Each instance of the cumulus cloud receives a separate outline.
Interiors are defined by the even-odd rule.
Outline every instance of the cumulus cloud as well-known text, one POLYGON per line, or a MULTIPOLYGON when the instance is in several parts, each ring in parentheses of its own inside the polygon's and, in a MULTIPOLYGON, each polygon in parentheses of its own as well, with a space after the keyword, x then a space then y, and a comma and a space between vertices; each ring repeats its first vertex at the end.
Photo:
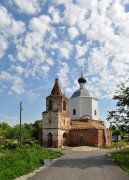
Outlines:
MULTIPOLYGON (((50 77, 49 72, 53 72, 55 77, 57 73, 59 75, 61 83, 67 92, 72 92, 77 83, 74 81, 79 76, 81 69, 84 71, 84 75, 87 76, 88 82, 88 86, 91 90, 95 91, 98 96, 103 97, 111 97, 116 88, 116 84, 125 79, 129 76, 129 33, 128 29, 129 19, 129 13, 128 9, 129 3, 127 0, 122 1, 104 0, 106 1, 90 0, 92 1, 84 0, 79 0, 75 1, 71 0, 56 0, 58 1, 51 0, 47 6, 40 6, 40 0, 25 1, 11 0, 12 3, 18 8, 19 12, 31 15, 28 19, 20 21, 14 19, 14 17, 7 11, 5 7, 0 6, 0 29, 1 38, 0 47, 0 57, 2 58, 11 43, 16 49, 13 53, 9 52, 8 57, 10 61, 10 66, 7 72, 14 77, 13 72, 17 73, 17 75, 22 75, 23 80, 29 78, 41 80, 47 76, 50 77)), ((15 92, 16 92, 15 86, 11 83, 15 92)))
POLYGON ((21 0, 23 1, 15 0, 10 0, 11 3, 16 6, 17 9, 18 7, 19 12, 28 14, 32 15, 30 14, 38 14, 36 13, 40 12, 41 8, 40 5, 40 1, 38 0, 21 0))
POLYGON ((6 49, 8 48, 8 44, 11 43, 7 40, 10 38, 15 38, 19 35, 23 33, 25 30, 25 26, 23 22, 21 21, 16 21, 13 17, 6 9, 6 8, 1 5, 0 6, 0 18, 1 16, 0 21, 0 58, 2 58, 4 54, 6 49))
POLYGON ((1 71, 0 77, 0 81, 7 81, 11 86, 11 90, 16 93, 19 94, 20 94, 24 93, 25 89, 24 88, 24 84, 23 80, 19 77, 11 74, 7 72, 3 71, 2 73, 1 71))
POLYGON ((75 27, 70 27, 68 30, 69 37, 72 39, 73 39, 80 34, 79 33, 79 32, 77 28, 75 27))

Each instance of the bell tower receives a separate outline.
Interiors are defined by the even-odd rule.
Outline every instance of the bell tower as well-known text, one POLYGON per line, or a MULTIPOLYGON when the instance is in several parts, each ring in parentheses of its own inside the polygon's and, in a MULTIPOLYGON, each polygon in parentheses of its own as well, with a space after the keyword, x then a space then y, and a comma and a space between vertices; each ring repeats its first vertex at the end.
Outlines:
POLYGON ((57 77, 55 80, 55 83, 50 95, 46 98, 46 111, 66 111, 67 109, 67 105, 68 99, 63 95, 60 87, 58 81, 57 77))
POLYGON ((68 130, 69 132, 70 126, 70 118, 67 107, 68 101, 68 100, 63 94, 59 85, 59 82, 57 78, 56 77, 54 85, 50 94, 46 99, 46 110, 47 111, 43 112, 43 142, 44 146, 49 147, 58 147, 63 145, 63 136, 65 132, 66 134, 68 130))

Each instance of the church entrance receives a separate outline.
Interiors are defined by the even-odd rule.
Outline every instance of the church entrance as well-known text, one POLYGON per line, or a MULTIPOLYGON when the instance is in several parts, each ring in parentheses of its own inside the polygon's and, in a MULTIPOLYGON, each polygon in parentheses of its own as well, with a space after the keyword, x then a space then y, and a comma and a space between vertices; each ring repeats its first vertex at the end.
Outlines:
POLYGON ((48 137, 47 145, 48 147, 52 147, 53 146, 52 133, 48 133, 47 137, 48 137))
POLYGON ((79 146, 84 146, 85 144, 83 136, 80 136, 79 142, 79 146))
POLYGON ((67 144, 67 134, 65 132, 63 135, 63 146, 66 146, 67 144))

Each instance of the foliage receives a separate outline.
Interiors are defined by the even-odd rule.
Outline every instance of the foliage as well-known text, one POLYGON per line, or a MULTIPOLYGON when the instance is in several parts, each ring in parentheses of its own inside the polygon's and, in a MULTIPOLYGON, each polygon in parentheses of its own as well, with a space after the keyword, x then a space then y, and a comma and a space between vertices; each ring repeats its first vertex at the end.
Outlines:
POLYGON ((111 149, 116 148, 115 142, 114 144, 109 145, 105 145, 101 148, 104 149, 111 149))
POLYGON ((122 147, 127 145, 127 142, 123 141, 119 141, 117 142, 116 143, 116 147, 122 147))
POLYGON ((106 149, 111 149, 115 148, 116 149, 117 148, 126 146, 128 143, 123 140, 116 142, 109 145, 105 145, 101 148, 106 149))
POLYGON ((1 122, 3 123, 0 123, 0 136, 6 137, 7 138, 11 138, 12 127, 6 123, 5 122, 1 122))
POLYGON ((122 152, 114 153, 113 152, 112 157, 117 164, 125 171, 128 173, 129 173, 129 148, 128 148, 122 152))
POLYGON ((122 83, 118 86, 118 90, 115 93, 113 97, 113 98, 116 102, 116 110, 110 111, 107 119, 108 120, 113 124, 114 124, 118 125, 122 123, 123 124, 128 124, 129 122, 129 87, 126 87, 124 83, 122 83))
POLYGON ((28 173, 32 171, 43 164, 45 158, 46 159, 52 159, 60 157, 62 155, 61 152, 47 149, 45 149, 38 145, 26 145, 22 146, 18 146, 16 149, 12 150, 9 150, 3 151, 7 154, 4 156, 0 157, 0 179, 4 180, 8 180, 13 179, 17 177, 28 173))
MULTIPOLYGON (((28 124, 26 123, 22 124, 22 140, 25 141, 23 140, 33 139, 37 139, 38 135, 38 133, 41 129, 42 124, 42 120, 38 120, 33 123, 35 124, 30 123, 28 124)), ((12 127, 6 123, 5 122, 1 122, 3 123, 0 123, 0 136, 5 137, 7 139, 19 139, 20 133, 20 125, 18 124, 13 127, 12 127)))

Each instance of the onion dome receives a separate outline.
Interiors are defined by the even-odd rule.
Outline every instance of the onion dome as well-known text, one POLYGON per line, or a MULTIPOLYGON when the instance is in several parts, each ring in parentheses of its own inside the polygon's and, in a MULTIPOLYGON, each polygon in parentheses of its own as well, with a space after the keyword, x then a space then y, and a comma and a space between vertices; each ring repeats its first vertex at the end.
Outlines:
POLYGON ((87 80, 83 77, 83 73, 79 79, 78 80, 79 85, 80 83, 84 83, 85 85, 86 81, 87 80))
POLYGON ((86 89, 85 88, 86 79, 83 77, 83 73, 79 79, 78 80, 79 85, 80 83, 80 88, 74 92, 72 96, 71 97, 71 98, 80 97, 94 97, 94 96, 91 92, 86 89))

